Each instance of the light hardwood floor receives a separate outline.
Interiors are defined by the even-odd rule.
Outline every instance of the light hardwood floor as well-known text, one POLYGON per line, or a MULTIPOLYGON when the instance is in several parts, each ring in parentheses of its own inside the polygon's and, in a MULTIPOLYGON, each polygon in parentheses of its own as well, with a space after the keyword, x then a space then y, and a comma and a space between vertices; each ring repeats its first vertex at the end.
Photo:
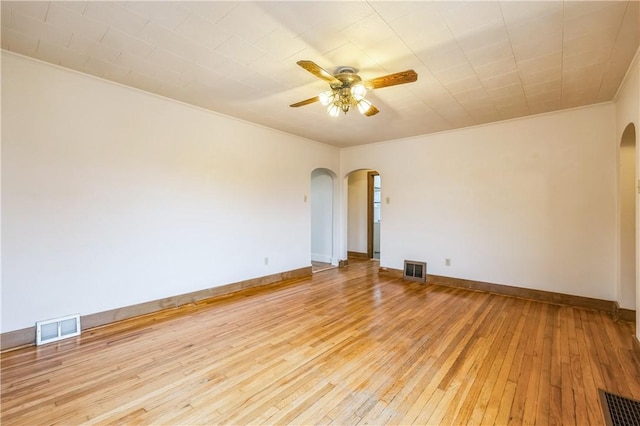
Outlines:
POLYGON ((600 388, 640 400, 640 356, 632 350, 633 323, 615 321, 604 313, 451 288, 413 283, 378 275, 375 261, 351 261, 347 268, 324 271, 313 276, 123 322, 84 332, 81 337, 37 348, 26 348, 1 354, 1 421, 2 425, 77 424, 443 424, 603 424, 603 417, 596 390, 600 388))
POLYGON ((337 267, 330 263, 314 261, 311 262, 312 266, 312 272, 315 273, 324 271, 328 269, 331 269, 337 267))

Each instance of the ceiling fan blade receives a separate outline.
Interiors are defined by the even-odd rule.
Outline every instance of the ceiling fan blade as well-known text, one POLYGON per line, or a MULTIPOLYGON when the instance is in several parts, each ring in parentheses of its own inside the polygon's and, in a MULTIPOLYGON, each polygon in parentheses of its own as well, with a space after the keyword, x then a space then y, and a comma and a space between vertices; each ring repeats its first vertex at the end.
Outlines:
POLYGON ((374 105, 371 105, 370 107, 364 115, 369 117, 374 115, 380 112, 379 111, 374 105))
POLYGON ((296 63, 303 68, 317 77, 331 84, 342 84, 341 81, 336 78, 331 74, 313 62, 306 60, 301 60, 296 63))
POLYGON ((417 73, 413 70, 409 70, 401 72, 392 74, 376 78, 363 82, 364 86, 368 89, 376 89, 401 84, 413 82, 417 81, 417 73))
POLYGON ((315 96, 315 97, 304 100, 290 105, 290 107, 298 107, 303 106, 319 101, 319 97, 317 96, 315 96))

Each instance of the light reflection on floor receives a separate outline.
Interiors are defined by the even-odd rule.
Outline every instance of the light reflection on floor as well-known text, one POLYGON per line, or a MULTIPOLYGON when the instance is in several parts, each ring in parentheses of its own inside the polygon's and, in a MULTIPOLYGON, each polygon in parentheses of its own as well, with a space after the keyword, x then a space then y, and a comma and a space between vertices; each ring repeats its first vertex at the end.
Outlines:
POLYGON ((315 261, 311 261, 312 267, 312 272, 314 273, 334 268, 337 267, 329 263, 315 261))

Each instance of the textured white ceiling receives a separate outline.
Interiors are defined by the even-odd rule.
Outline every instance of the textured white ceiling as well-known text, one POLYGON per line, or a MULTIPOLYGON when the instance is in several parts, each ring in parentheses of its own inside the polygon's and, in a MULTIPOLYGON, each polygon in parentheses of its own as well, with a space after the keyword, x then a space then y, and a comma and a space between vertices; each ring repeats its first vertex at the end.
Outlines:
POLYGON ((640 44, 640 2, 636 1, 475 1, 467 2, 365 1, 199 2, 177 1, 2 2, 2 48, 218 112, 330 144, 343 147, 441 131, 612 100, 640 44), (373 90, 367 96, 381 112, 369 118, 353 111, 332 119, 319 102, 295 109, 288 105, 312 97, 329 86, 295 64, 302 59, 311 60, 332 73, 340 66, 354 66, 364 80, 409 69, 418 72, 418 82, 373 90))

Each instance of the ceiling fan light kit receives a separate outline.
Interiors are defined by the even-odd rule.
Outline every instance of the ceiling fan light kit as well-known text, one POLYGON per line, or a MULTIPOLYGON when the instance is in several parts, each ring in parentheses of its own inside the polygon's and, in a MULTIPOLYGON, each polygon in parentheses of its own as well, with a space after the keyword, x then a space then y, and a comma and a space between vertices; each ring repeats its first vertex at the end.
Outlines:
POLYGON ((327 107, 327 110, 330 116, 337 117, 341 111, 346 114, 349 110, 351 106, 356 106, 361 114, 366 114, 372 105, 365 97, 367 90, 363 85, 359 84, 349 87, 334 89, 320 93, 318 97, 321 104, 327 107))
POLYGON ((368 90, 417 81, 417 74, 413 69, 377 78, 363 82, 361 78, 353 68, 345 67, 339 68, 334 76, 310 60, 303 60, 296 63, 317 77, 329 83, 331 89, 321 92, 318 96, 289 105, 293 107, 300 107, 318 101, 326 107, 330 116, 336 117, 342 112, 347 113, 353 105, 365 116, 372 116, 380 112, 370 101, 365 98, 368 90))

